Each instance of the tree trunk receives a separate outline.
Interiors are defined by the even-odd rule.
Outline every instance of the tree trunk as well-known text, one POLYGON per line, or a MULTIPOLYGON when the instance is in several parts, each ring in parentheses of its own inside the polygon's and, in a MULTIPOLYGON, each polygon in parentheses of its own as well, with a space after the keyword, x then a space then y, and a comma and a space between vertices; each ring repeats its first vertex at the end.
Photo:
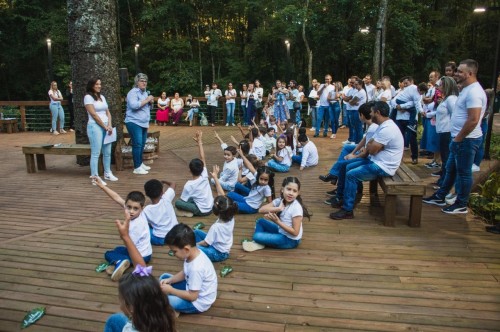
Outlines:
MULTIPOLYGON (((68 17, 69 49, 74 92, 75 128, 76 143, 89 144, 86 128, 88 116, 83 104, 86 84, 90 78, 100 78, 102 82, 102 93, 106 98, 112 118, 112 125, 118 129, 118 143, 123 136, 123 126, 117 57, 116 4, 115 0, 103 0, 99 1, 89 0, 67 0, 68 17)), ((89 158, 78 157, 77 162, 81 165, 88 164, 89 158)))
POLYGON ((203 84, 203 72, 202 59, 201 42, 199 25, 199 21, 198 19, 197 23, 198 51, 199 65, 199 69, 200 87, 200 91, 203 92, 204 91, 203 84))
POLYGON ((307 41, 306 34, 306 25, 308 13, 308 10, 309 0, 307 0, 306 3, 304 19, 302 27, 302 37, 304 41, 306 48, 306 53, 308 57, 308 71, 307 69, 308 77, 309 84, 312 80, 312 67, 313 53, 309 46, 308 39, 307 41))
POLYGON ((388 0, 381 0, 380 9, 376 29, 376 37, 374 43, 373 67, 373 71, 372 75, 375 79, 379 79, 383 76, 384 58, 386 22, 387 18, 387 14, 388 0))

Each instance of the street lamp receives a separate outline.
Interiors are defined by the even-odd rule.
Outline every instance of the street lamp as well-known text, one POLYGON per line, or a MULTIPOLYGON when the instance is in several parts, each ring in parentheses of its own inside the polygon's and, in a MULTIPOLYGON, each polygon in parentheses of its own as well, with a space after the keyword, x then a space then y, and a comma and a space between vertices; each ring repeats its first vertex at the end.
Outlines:
POLYGON ((383 73, 383 28, 382 26, 378 26, 377 25, 376 30, 379 31, 379 77, 378 77, 381 81, 383 73))
MULTIPOLYGON (((497 76, 498 65, 500 44, 500 21, 496 21, 498 22, 498 27, 496 47, 493 73, 492 81, 492 85, 494 93, 496 94, 498 81, 497 76)), ((485 140, 485 159, 490 159, 490 153, 491 137, 493 122, 494 115, 494 111, 489 115, 487 132, 485 140)), ((496 11, 500 10, 500 7, 476 7, 473 12, 476 13, 483 13, 487 11, 496 11)), ((493 105, 492 109, 495 110, 495 105, 493 105)), ((494 98, 493 103, 495 103, 496 98, 494 98)))
POLYGON ((370 31, 369 27, 364 27, 366 28, 360 28, 359 31, 360 32, 363 34, 368 34, 370 31))
POLYGON ((138 50, 140 45, 138 44, 136 44, 135 47, 135 70, 137 75, 139 72, 139 67, 138 54, 138 50))
POLYGON ((52 82, 53 78, 52 58, 51 41, 51 39, 47 39, 46 42, 47 42, 48 58, 48 74, 49 82, 52 82))
POLYGON ((285 40, 286 49, 287 53, 287 63, 286 78, 284 79, 289 80, 290 78, 290 62, 291 64, 290 55, 290 44, 289 40, 285 40))

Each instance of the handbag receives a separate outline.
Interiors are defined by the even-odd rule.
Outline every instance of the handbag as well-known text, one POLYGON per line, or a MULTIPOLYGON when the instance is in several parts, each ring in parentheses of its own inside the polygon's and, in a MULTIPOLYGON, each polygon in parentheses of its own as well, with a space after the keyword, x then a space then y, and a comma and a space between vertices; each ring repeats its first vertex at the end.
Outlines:
POLYGON ((261 101, 257 99, 254 104, 256 109, 258 109, 262 108, 262 103, 261 101))

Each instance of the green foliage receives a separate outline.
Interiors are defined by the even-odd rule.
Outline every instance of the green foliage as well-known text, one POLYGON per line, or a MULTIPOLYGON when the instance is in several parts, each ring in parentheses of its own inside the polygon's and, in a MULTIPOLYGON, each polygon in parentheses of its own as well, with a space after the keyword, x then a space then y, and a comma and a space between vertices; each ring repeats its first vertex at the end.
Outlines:
POLYGON ((490 147, 490 155, 491 159, 496 160, 500 160, 500 134, 498 134, 492 133, 490 147))
POLYGON ((486 221, 491 223, 500 222, 500 173, 493 172, 488 178, 485 183, 479 186, 480 189, 478 193, 472 193, 469 200, 469 206, 474 213, 486 221))

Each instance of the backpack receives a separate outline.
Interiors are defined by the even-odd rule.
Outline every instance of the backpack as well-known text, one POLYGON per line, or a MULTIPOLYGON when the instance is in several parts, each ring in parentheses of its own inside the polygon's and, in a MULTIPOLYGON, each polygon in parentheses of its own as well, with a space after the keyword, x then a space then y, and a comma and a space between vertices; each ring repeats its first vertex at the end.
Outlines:
POLYGON ((206 117, 203 113, 200 112, 199 114, 200 120, 200 122, 199 120, 201 126, 208 126, 208 121, 206 117))

